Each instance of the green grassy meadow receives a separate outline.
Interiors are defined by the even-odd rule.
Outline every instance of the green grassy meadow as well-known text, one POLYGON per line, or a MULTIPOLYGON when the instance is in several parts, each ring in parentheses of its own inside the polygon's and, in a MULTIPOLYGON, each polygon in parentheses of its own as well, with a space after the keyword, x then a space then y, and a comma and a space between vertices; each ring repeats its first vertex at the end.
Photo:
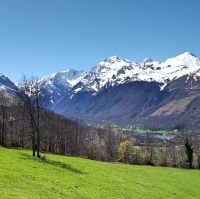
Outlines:
POLYGON ((46 154, 44 160, 33 158, 30 150, 8 149, 0 147, 0 198, 3 199, 56 199, 60 198, 67 199, 78 199, 82 198, 89 199, 102 199, 106 198, 113 199, 135 199, 139 198, 143 199, 150 198, 161 198, 165 199, 180 198, 192 199, 200 197, 200 190, 199 186, 200 182, 200 170, 190 170, 160 167, 140 166, 99 162, 75 157, 69 157, 57 155, 46 154))

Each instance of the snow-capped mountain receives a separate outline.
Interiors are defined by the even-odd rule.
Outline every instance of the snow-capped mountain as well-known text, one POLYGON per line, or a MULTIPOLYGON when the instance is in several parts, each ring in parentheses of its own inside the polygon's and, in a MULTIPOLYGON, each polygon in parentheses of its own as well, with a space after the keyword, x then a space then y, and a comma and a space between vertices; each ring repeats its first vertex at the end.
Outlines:
POLYGON ((150 58, 145 59, 142 63, 138 64, 127 59, 123 59, 117 56, 113 56, 106 59, 95 66, 74 88, 75 93, 82 91, 89 91, 98 92, 101 88, 109 86, 115 86, 129 82, 138 81, 156 82, 160 83, 161 89, 162 89, 166 86, 168 82, 190 73, 197 71, 200 67, 200 59, 196 57, 192 54, 188 52, 186 52, 176 57, 168 59, 164 62, 155 61, 150 58))
POLYGON ((184 66, 188 67, 193 66, 199 66, 200 64, 200 59, 198 58, 193 54, 189 52, 186 52, 174 58, 170 58, 165 61, 164 64, 165 65, 169 65, 177 67, 178 66, 184 66))
POLYGON ((130 79, 133 75, 135 72, 139 71, 140 65, 136 63, 130 61, 126 59, 119 58, 118 56, 113 56, 108 58, 101 62, 92 69, 75 87, 74 89, 75 93, 81 91, 85 90, 86 91, 93 91, 97 92, 107 84, 109 84, 113 86, 115 85, 122 84, 128 79, 126 78, 130 79))
POLYGON ((71 70, 62 71, 43 78, 38 81, 39 85, 43 88, 43 90, 45 97, 45 107, 47 107, 54 103, 66 94, 71 90, 71 88, 77 84, 87 73, 84 71, 78 71, 70 69, 71 70))
MULTIPOLYGON (((42 87, 45 101, 43 107, 54 112, 70 118, 77 118, 89 123, 96 124, 101 124, 109 121, 123 125, 138 124, 153 126, 157 128, 165 128, 171 126, 177 126, 183 121, 191 121, 197 125, 199 122, 200 102, 200 59, 189 52, 186 52, 176 57, 170 58, 163 62, 156 61, 150 58, 146 58, 140 63, 135 62, 115 56, 109 57, 92 68, 89 73, 82 71, 68 70, 59 72, 43 78, 38 81, 39 85, 42 87)), ((0 91, 15 94, 18 89, 16 85, 0 73, 0 91)))
POLYGON ((0 74, 0 91, 3 92, 4 92, 15 95, 17 91, 18 93, 19 89, 10 79, 6 77, 1 73, 0 74))
POLYGON ((69 117, 78 118, 86 122, 97 124, 102 124, 102 121, 109 121, 120 124, 146 124, 160 128, 168 126, 179 125, 181 118, 184 122, 188 117, 198 123, 196 114, 200 111, 200 107, 199 103, 200 97, 200 59, 188 52, 186 52, 176 57, 168 59, 164 62, 155 61, 151 58, 147 58, 140 63, 133 62, 129 60, 114 56, 108 58, 98 64, 82 79, 73 87, 69 94, 63 97, 51 106, 51 110, 64 116, 69 117))

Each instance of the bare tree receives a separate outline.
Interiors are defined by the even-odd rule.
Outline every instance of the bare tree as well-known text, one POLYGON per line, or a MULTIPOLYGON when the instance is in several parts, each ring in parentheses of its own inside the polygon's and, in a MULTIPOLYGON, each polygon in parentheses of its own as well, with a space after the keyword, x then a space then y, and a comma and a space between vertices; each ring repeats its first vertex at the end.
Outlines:
POLYGON ((146 149, 147 151, 145 159, 146 164, 150 165, 154 165, 153 161, 154 145, 154 141, 152 132, 147 132, 146 135, 145 140, 146 138, 146 149))
POLYGON ((43 101, 42 93, 42 89, 39 85, 38 80, 39 79, 33 76, 30 77, 23 75, 21 85, 20 83, 20 88, 22 92, 20 95, 20 97, 22 100, 23 101, 27 116, 30 123, 30 125, 32 132, 32 146, 33 156, 35 156, 36 151, 37 153, 37 157, 40 158, 40 114, 41 108, 43 101))
MULTIPOLYGON (((105 147, 108 161, 110 162, 115 161, 115 160, 117 157, 117 153, 118 147, 123 138, 122 139, 122 134, 123 134, 121 130, 117 128, 113 128, 109 125, 104 131, 104 135, 103 138, 105 143, 105 147)), ((124 139, 128 139, 125 133, 124 134, 124 139)))

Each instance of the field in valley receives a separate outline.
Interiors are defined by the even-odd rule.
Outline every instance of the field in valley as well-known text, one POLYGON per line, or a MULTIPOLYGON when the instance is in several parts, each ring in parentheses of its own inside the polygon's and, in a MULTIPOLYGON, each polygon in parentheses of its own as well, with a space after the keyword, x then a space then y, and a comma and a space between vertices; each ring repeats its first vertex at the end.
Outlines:
POLYGON ((0 199, 53 199, 57 198, 68 199, 79 199, 83 198, 88 199, 118 199, 116 198, 127 199, 139 198, 143 199, 162 198, 164 199, 169 198, 182 198, 190 199, 199 198, 200 194, 199 184, 200 180, 200 170, 192 170, 169 168, 120 164, 100 162, 75 157, 71 157, 49 154, 42 154, 42 159, 32 158, 30 150, 14 149, 7 149, 0 146, 0 199))

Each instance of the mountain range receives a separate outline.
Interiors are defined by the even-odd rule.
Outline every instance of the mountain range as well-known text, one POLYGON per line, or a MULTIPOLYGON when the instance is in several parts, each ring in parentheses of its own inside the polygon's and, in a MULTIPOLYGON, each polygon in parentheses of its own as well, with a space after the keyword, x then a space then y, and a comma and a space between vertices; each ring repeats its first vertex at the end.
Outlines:
MULTIPOLYGON (((38 82, 44 91, 44 95, 46 99, 44 108, 53 111, 66 117, 75 118, 79 119, 91 124, 98 125, 113 123, 123 126, 130 125, 138 125, 147 128, 162 129, 173 128, 177 128, 184 123, 187 123, 195 128, 199 125, 200 113, 200 59, 188 51, 176 57, 167 59, 165 62, 160 62, 147 58, 139 64, 135 62, 115 56, 109 57, 92 68, 90 72, 70 70, 62 71, 41 79, 38 82)), ((0 75, 0 89, 11 93, 18 88, 8 78, 6 83, 5 76, 0 75)))

